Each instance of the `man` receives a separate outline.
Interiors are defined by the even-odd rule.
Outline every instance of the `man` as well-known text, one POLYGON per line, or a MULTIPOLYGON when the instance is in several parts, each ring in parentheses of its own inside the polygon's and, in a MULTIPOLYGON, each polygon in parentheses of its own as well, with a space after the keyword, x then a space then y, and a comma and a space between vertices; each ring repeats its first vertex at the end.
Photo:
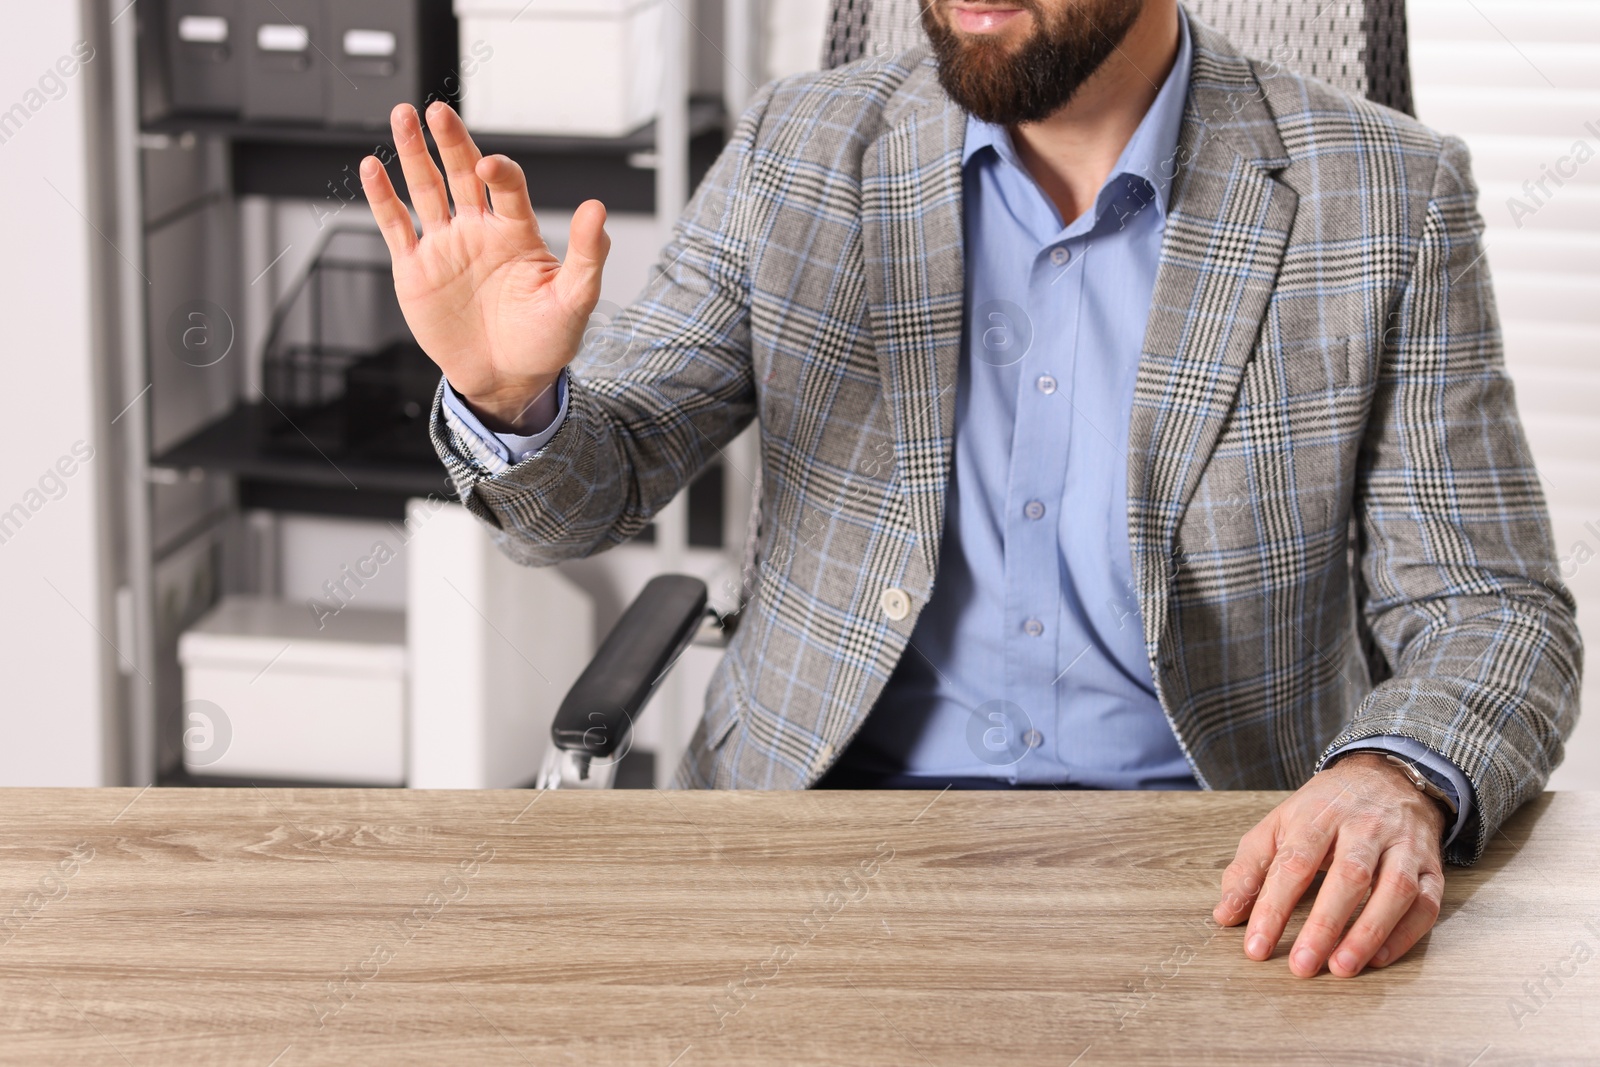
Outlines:
POLYGON ((516 559, 543 565, 630 539, 756 416, 760 419, 764 476, 756 585, 677 780, 680 786, 790 788, 824 785, 1298 789, 1242 840, 1214 916, 1224 925, 1247 921, 1246 954, 1266 960, 1319 869, 1328 873, 1288 958, 1292 973, 1353 975, 1403 956, 1438 916, 1444 856, 1471 863, 1503 820, 1546 781, 1575 722, 1581 656, 1570 597, 1556 579, 1546 513, 1507 381, 1464 147, 1400 115, 1245 57, 1169 0, 935 0, 923 15, 933 49, 783 81, 762 91, 675 230, 654 280, 606 338, 621 360, 571 373, 609 248, 599 203, 578 208, 565 263, 542 244, 518 166, 480 154, 449 107, 429 109, 456 213, 407 106, 393 124, 422 237, 375 159, 363 163, 365 189, 394 256, 397 293, 418 340, 445 372, 433 437, 466 503, 516 559))

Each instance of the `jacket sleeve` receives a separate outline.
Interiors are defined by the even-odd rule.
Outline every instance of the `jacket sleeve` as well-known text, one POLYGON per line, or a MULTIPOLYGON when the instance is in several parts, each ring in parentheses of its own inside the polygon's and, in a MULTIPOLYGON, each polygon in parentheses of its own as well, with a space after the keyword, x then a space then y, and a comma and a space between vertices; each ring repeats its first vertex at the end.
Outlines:
POLYGON ((1474 792, 1472 819, 1446 851, 1451 863, 1473 863, 1504 819, 1543 789, 1577 721, 1582 654, 1573 600, 1558 575, 1546 506, 1504 366, 1501 337, 1465 145, 1447 137, 1427 205, 1414 268, 1391 313, 1379 355, 1371 425, 1358 462, 1356 500, 1364 618, 1381 659, 1378 684, 1322 758, 1351 742, 1380 735, 1408 736, 1462 769, 1474 792))
POLYGON ((569 376, 566 418, 545 447, 511 466, 496 457, 435 402, 430 427, 433 442, 468 510, 491 526, 501 549, 520 563, 544 565, 601 551, 634 537, 754 418, 756 400, 750 349, 748 254, 763 200, 746 194, 760 127, 771 92, 770 86, 758 95, 676 225, 640 297, 610 323, 591 330, 569 376))

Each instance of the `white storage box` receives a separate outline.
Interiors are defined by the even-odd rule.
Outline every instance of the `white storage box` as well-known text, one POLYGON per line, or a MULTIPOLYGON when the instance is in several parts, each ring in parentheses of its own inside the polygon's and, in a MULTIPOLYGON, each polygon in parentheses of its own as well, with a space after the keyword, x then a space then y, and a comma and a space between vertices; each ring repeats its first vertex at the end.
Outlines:
POLYGON ((536 779, 548 747, 553 716, 594 652, 595 615, 592 597, 556 567, 522 567, 497 548, 489 528, 458 504, 412 499, 407 510, 407 593, 410 682, 407 785, 419 789, 461 788, 488 789, 524 787, 536 779))
POLYGON ((652 120, 661 85, 663 0, 453 0, 458 18, 463 117, 471 130, 490 132, 556 135, 623 136, 652 120))
POLYGON ((406 613, 346 607, 318 618, 306 603, 254 597, 228 597, 180 637, 178 651, 184 674, 184 764, 192 775, 254 777, 376 785, 405 784, 406 613))

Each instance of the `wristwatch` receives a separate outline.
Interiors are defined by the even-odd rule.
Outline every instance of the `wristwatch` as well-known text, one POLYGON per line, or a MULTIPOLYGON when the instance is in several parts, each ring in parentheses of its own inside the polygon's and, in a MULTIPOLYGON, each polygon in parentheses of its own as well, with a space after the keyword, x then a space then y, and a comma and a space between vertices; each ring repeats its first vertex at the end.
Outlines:
POLYGON ((1458 805, 1448 792, 1437 785, 1415 764, 1393 753, 1385 753, 1386 760, 1403 771, 1418 791, 1442 804, 1453 818, 1459 815, 1458 805))

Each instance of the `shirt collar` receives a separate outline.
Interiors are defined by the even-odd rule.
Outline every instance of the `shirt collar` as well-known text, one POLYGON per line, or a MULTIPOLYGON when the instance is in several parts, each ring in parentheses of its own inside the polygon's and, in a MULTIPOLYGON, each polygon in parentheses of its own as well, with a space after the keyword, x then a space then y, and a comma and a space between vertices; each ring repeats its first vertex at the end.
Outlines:
MULTIPOLYGON (((1189 87, 1192 61, 1192 44, 1187 18, 1180 8, 1180 38, 1177 56, 1171 71, 1120 157, 1107 182, 1123 174, 1147 180, 1154 192, 1157 206, 1164 216, 1168 207, 1168 198, 1176 171, 1177 149, 1189 87)), ((963 167, 984 148, 992 148, 999 158, 1021 169, 1021 163, 1006 127, 985 122, 968 115, 962 158, 963 167)))

